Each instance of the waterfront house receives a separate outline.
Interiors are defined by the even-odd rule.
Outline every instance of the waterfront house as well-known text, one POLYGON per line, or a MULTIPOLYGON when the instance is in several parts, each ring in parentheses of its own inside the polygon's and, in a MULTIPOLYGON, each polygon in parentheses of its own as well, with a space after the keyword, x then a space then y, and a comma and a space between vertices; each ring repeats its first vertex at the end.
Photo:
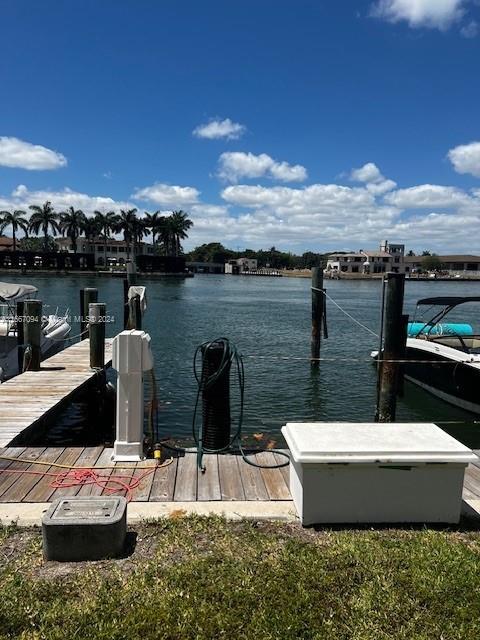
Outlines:
MULTIPOLYGON (((94 255, 95 266, 113 266, 126 264, 127 256, 127 245, 125 241, 109 238, 106 243, 103 238, 98 237, 92 240, 86 238, 82 236, 77 239, 77 252, 94 255)), ((141 242, 137 242, 135 250, 135 257, 143 255, 150 256, 154 256, 155 250, 154 245, 141 242)), ((64 252, 73 253, 73 249, 70 238, 64 237, 55 238, 55 243, 59 251, 64 252)), ((130 258, 134 257, 134 250, 133 243, 130 243, 130 258)))
POLYGON ((480 277, 480 256, 472 255, 459 255, 417 256, 405 256, 404 260, 405 264, 405 273, 410 274, 419 273, 426 270, 424 261, 430 258, 434 258, 439 264, 438 270, 444 272, 448 272, 448 275, 455 276, 475 276, 480 277))
POLYGON ((326 272, 370 275, 388 272, 405 273, 404 254, 405 248, 403 244, 389 244, 388 241, 383 241, 380 246, 380 250, 376 251, 360 249, 358 252, 336 252, 329 255, 327 259, 326 272))
POLYGON ((239 274, 250 271, 256 271, 258 267, 257 259, 253 259, 242 257, 241 258, 229 260, 225 265, 225 274, 239 274))

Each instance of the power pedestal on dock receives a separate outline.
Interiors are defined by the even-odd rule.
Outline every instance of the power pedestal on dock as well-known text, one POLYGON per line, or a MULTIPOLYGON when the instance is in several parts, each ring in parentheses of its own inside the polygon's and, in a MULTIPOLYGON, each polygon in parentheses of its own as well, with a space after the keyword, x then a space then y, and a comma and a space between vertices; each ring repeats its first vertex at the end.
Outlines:
POLYGON ((97 560, 116 557, 124 550, 126 537, 126 519, 127 503, 125 497, 90 497, 86 498, 74 497, 56 499, 52 504, 42 519, 43 551, 46 560, 67 561, 76 561, 97 560))
POLYGON ((143 448, 144 395, 143 384, 143 374, 153 368, 153 358, 151 350, 151 339, 148 333, 137 330, 125 330, 113 339, 112 367, 117 371, 116 437, 112 459, 116 461, 138 461, 144 459, 143 448))

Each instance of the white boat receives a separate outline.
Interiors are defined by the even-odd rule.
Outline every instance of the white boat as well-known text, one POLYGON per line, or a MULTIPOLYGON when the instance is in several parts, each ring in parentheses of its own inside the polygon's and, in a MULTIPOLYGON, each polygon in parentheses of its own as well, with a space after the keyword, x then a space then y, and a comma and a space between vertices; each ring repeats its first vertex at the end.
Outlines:
MULTIPOLYGON (((17 313, 16 302, 32 299, 39 290, 31 285, 0 282, 0 383, 18 374, 19 370, 19 347, 17 333, 17 313)), ((57 313, 44 316, 42 320, 41 341, 41 355, 42 359, 57 352, 63 348, 65 339, 69 336, 71 328, 68 322, 68 309, 62 317, 57 313)))
MULTIPOLYGON (((466 323, 444 323, 444 318, 454 309, 460 305, 471 302, 480 302, 480 297, 443 296, 423 299, 417 302, 417 306, 440 307, 430 320, 409 323, 406 347, 406 363, 404 368, 405 378, 444 401, 480 416, 480 334, 475 334, 471 325, 466 323)), ((378 355, 378 350, 371 354, 375 359, 378 355)))

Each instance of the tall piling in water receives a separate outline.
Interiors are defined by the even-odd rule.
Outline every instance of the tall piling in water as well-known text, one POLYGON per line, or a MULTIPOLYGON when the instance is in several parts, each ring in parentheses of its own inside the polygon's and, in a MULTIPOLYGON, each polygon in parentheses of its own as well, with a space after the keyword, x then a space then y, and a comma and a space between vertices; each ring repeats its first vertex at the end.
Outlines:
POLYGON ((98 302, 98 288, 85 288, 80 290, 80 340, 87 338, 88 319, 89 305, 98 302))
POLYGON ((15 320, 17 340, 18 366, 18 372, 21 373, 23 369, 24 340, 24 301, 16 301, 16 316, 15 320))
POLYGON ((39 300, 26 300, 24 303, 24 343, 26 347, 24 357, 25 367, 22 366, 22 370, 36 371, 40 371, 41 353, 41 336, 42 314, 42 302, 39 300))
POLYGON ((106 305, 103 303, 91 303, 89 306, 89 329, 90 351, 90 368, 97 369, 103 368, 105 361, 105 327, 106 305))
POLYGON ((135 329, 140 330, 142 327, 142 321, 141 300, 139 294, 134 294, 128 302, 129 317, 127 327, 129 329, 135 329))
POLYGON ((312 366, 319 366, 320 351, 321 345, 321 335, 323 323, 325 300, 323 285, 323 268, 319 267, 312 267, 311 291, 312 301, 312 318, 311 341, 311 362, 312 366))
POLYGON ((404 359, 406 338, 405 321, 403 314, 403 309, 405 274, 389 273, 385 276, 386 280, 385 303, 383 330, 384 342, 383 347, 378 356, 381 360, 378 370, 379 379, 378 384, 378 395, 375 419, 378 422, 394 422, 396 414, 396 400, 399 387, 401 365, 398 361, 404 359))

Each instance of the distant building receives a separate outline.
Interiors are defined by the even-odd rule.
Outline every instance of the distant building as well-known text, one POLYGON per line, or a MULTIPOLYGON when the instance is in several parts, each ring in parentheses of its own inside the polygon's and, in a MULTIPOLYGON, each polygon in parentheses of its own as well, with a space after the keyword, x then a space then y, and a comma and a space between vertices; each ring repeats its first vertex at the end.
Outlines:
POLYGON ((252 259, 241 257, 241 258, 229 260, 225 265, 225 274, 239 274, 250 271, 256 271, 258 267, 257 263, 257 259, 252 259))
POLYGON ((379 274, 387 272, 405 273, 404 254, 405 248, 403 244, 389 244, 387 240, 381 243, 379 251, 363 250, 351 253, 342 253, 338 252, 330 254, 327 259, 327 271, 340 273, 365 274, 363 275, 379 274))
MULTIPOLYGON (((107 266, 123 265, 127 260, 127 245, 124 240, 110 239, 106 241, 102 238, 96 238, 93 240, 88 240, 84 237, 77 238, 77 253, 93 254, 96 266, 107 266)), ((70 238, 65 237, 55 238, 55 243, 59 251, 64 252, 73 253, 73 247, 70 238)), ((152 256, 156 253, 153 245, 142 242, 137 242, 135 256, 145 255, 152 256)), ((133 243, 130 243, 130 258, 133 258, 134 253, 133 243)))
MULTIPOLYGON (((470 255, 443 255, 433 256, 436 260, 438 257, 439 270, 448 272, 448 274, 453 276, 458 275, 480 275, 480 256, 470 255)), ((410 274, 425 271, 424 263, 424 259, 430 256, 405 256, 404 260, 405 264, 405 273, 410 274)))

